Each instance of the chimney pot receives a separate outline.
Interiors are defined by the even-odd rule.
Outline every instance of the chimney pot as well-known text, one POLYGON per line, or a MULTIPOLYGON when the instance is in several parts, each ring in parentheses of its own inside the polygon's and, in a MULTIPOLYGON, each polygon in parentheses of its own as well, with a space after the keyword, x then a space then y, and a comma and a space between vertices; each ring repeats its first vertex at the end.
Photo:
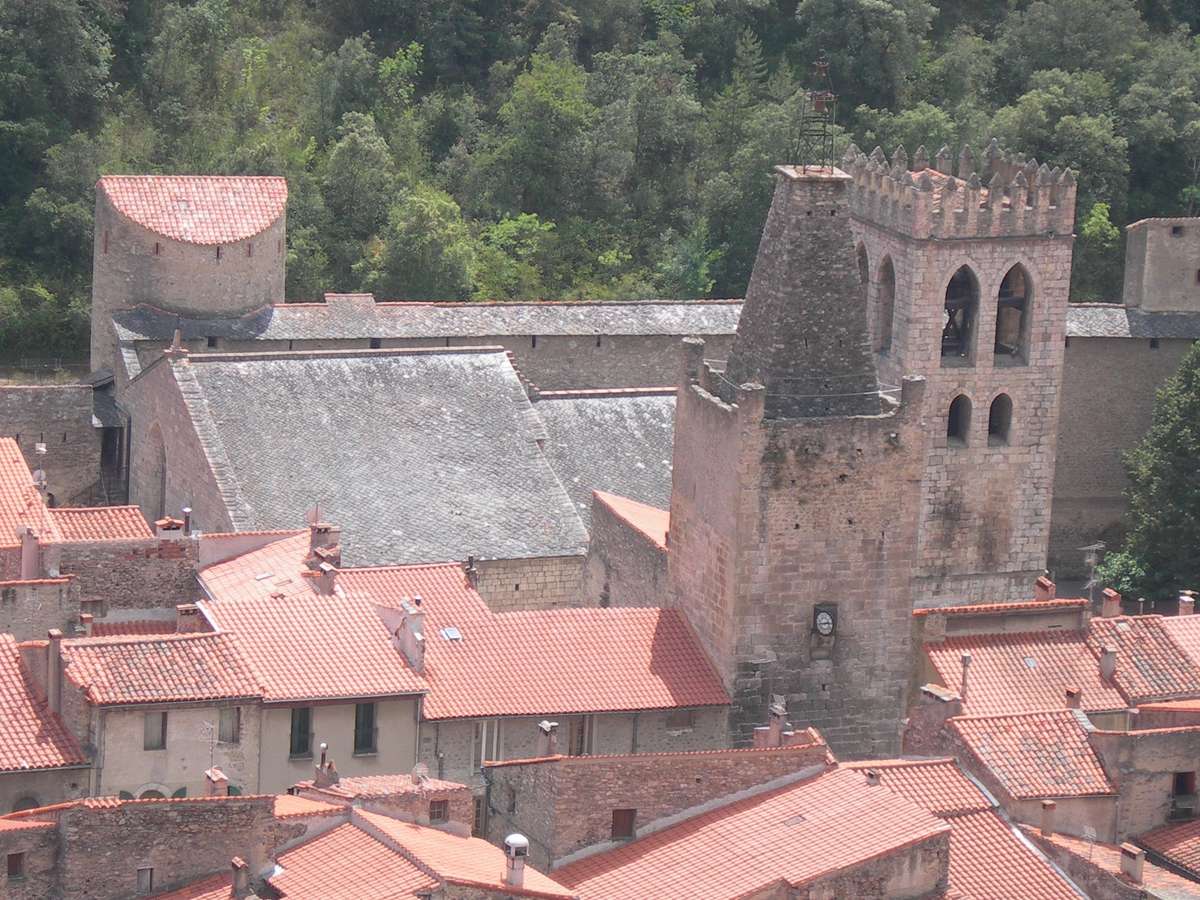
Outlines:
POLYGON ((529 841, 524 835, 517 833, 512 833, 505 838, 504 845, 506 859, 505 884, 515 888, 523 887, 524 868, 525 860, 528 855, 529 841))
POLYGON ((313 580, 318 593, 324 595, 330 595, 335 592, 335 588, 337 569, 327 562, 321 562, 318 567, 318 574, 313 580))
POLYGON ((1066 701, 1067 707, 1073 709, 1080 709, 1082 699, 1080 689, 1076 687, 1068 687, 1065 691, 1066 701))
POLYGON ((192 509, 188 505, 182 508, 183 521, 182 530, 184 535, 187 536, 191 534, 191 523, 192 509))
POLYGON ((1140 848, 1128 843, 1123 843, 1120 848, 1121 852, 1121 858, 1120 862, 1122 875, 1126 876, 1130 881, 1136 884, 1141 884, 1143 880, 1143 870, 1145 855, 1145 851, 1140 848))
POLYGON ((250 892, 250 881, 248 865, 241 857, 233 857, 231 861, 233 897, 239 900, 248 896, 250 892))
POLYGON ((196 604, 176 604, 176 633, 193 633, 201 630, 201 618, 199 608, 196 604))
POLYGON ((1106 680, 1110 680, 1114 677, 1117 660, 1117 649, 1106 645, 1102 650, 1099 663, 1101 676, 1106 680))
POLYGON ((204 772, 205 780, 206 796, 226 796, 228 793, 228 785, 229 779, 221 769, 214 766, 204 772))
POLYGON ((46 685, 48 707, 53 713, 61 713, 61 676, 62 672, 61 657, 61 645, 63 637, 62 631, 56 628, 49 630, 48 637, 46 685))
POLYGON ((393 636, 395 645, 401 651, 412 668, 419 673, 423 671, 425 644, 423 629, 424 614, 413 601, 406 599, 401 602, 403 617, 401 624, 394 629, 393 636))
POLYGON ((84 636, 89 637, 93 635, 94 615, 90 613, 80 613, 79 620, 79 626, 80 630, 84 636))
POLYGON ((1192 592, 1187 592, 1181 592, 1179 599, 1178 615, 1194 615, 1195 599, 1192 592))
POLYGON ((161 539, 177 539, 183 536, 184 521, 168 516, 155 521, 155 526, 156 536, 161 539))
POLYGON ((1048 837, 1055 833, 1057 804, 1052 800, 1043 800, 1041 803, 1041 834, 1048 837))
POLYGON ((868 785, 873 786, 880 784, 880 774, 878 770, 874 769, 868 769, 865 773, 866 781, 868 785))
POLYGON ((972 658, 970 652, 965 652, 960 656, 962 671, 961 682, 959 694, 962 702, 965 706, 968 696, 968 673, 972 658))
POLYGON ((1041 575, 1035 582, 1035 599, 1039 601, 1045 601, 1054 600, 1056 596, 1056 584, 1046 575, 1041 575))
POLYGON ((1106 588, 1102 593, 1102 602, 1101 617, 1113 617, 1121 615, 1121 604, 1122 598, 1120 594, 1111 588, 1106 588))

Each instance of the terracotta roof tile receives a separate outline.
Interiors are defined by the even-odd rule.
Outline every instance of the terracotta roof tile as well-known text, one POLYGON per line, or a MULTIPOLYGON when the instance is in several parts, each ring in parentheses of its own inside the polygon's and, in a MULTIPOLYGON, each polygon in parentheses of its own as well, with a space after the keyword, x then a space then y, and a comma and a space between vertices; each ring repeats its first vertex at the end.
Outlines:
POLYGON ((592 492, 596 502, 602 503, 659 548, 665 549, 667 545, 667 535, 669 531, 670 515, 669 511, 656 508, 627 498, 597 490, 592 492))
POLYGON ((505 867, 505 854, 502 849, 479 838, 460 836, 434 828, 401 821, 384 815, 355 809, 355 823, 370 834, 372 828, 400 846, 427 871, 435 872, 441 880, 458 884, 479 886, 517 895, 533 895, 542 897, 571 898, 573 893, 562 886, 558 879, 549 877, 526 865, 523 890, 514 890, 503 882, 502 877, 505 867))
POLYGON ((1192 615, 1168 617, 1162 620, 1163 627, 1188 658, 1195 664, 1200 665, 1200 615, 1192 615))
POLYGON ((98 705, 180 702, 258 697, 263 691, 229 635, 207 633, 171 635, 86 638, 64 641, 62 648, 66 677, 84 691, 90 703, 98 705))
POLYGON ((141 620, 111 621, 97 621, 93 623, 91 637, 110 637, 140 635, 171 634, 176 632, 176 622, 172 620, 162 620, 145 619, 141 620))
POLYGON ((394 900, 416 896, 417 892, 430 890, 437 882, 411 862, 351 824, 343 824, 280 855, 278 861, 278 872, 269 878, 270 885, 292 900, 394 900))
POLYGON ((1100 676, 1098 659, 1089 646, 1086 633, 1080 631, 1042 631, 1036 632, 953 636, 940 643, 926 644, 925 651, 944 684, 957 690, 961 682, 961 655, 967 651, 972 655, 964 713, 972 715, 996 715, 1066 707, 1066 688, 1081 689, 1083 709, 1092 712, 1127 708, 1127 702, 1115 686, 1107 683, 1100 676))
POLYGON ((728 804, 633 841, 614 850, 587 857, 554 871, 557 879, 578 891, 584 900, 645 900, 697 900, 740 897, 781 881, 797 887, 945 833, 947 825, 888 788, 868 785, 862 773, 843 767, 789 786, 728 804))
POLYGON ((1107 776, 1099 758, 1089 743, 1086 730, 1080 719, 1082 711, 1057 710, 1005 716, 953 718, 949 722, 969 749, 991 772, 1012 796, 1019 799, 1090 796, 1116 794, 1116 789, 1107 776))
POLYGON ((920 617, 936 613, 948 615, 992 615, 1014 613, 1052 611, 1059 611, 1067 609, 1083 609, 1090 606, 1090 602, 1085 598, 1058 598, 1053 600, 1039 600, 925 607, 912 610, 913 616, 920 617))
POLYGON ((248 238, 265 230, 283 214, 288 196, 286 179, 279 177, 214 176, 110 176, 100 178, 98 185, 116 209, 128 218, 149 230, 177 241, 198 244, 228 244, 248 238))
POLYGON ((1171 863, 1185 870, 1194 877, 1200 879, 1200 820, 1193 820, 1156 829, 1143 834, 1135 839, 1135 843, 1159 855, 1171 863))
POLYGON ((138 507, 134 506, 117 506, 92 508, 55 508, 48 511, 58 531, 60 540, 64 542, 83 542, 152 539, 154 535, 138 507))
POLYGON ((155 895, 155 900, 233 900, 231 872, 211 876, 164 894, 155 895))
POLYGON ((33 683, 24 667, 15 641, 11 635, 0 634, 0 772, 42 769, 85 764, 87 760, 80 746, 57 715, 53 714, 37 696, 33 683))
POLYGON ((1097 657, 1105 645, 1115 647, 1118 652, 1114 681, 1131 703, 1200 694, 1200 668, 1174 639, 1162 616, 1144 615, 1093 619, 1089 635, 1089 643, 1097 657))
POLYGON ((31 472, 15 440, 11 438, 0 437, 0 548, 20 547, 19 531, 31 526, 41 537, 52 537, 56 534, 43 500, 34 484, 31 472))
MULTIPOLYGON (((1059 833, 1055 833, 1048 838, 1042 836, 1043 840, 1049 841, 1115 876, 1121 876, 1121 851, 1118 845, 1092 841, 1059 833)), ((1148 862, 1144 865, 1142 884, 1155 896, 1179 900, 1186 898, 1200 898, 1200 884, 1148 862)), ((1041 833, 1028 826, 1022 826, 1022 830, 1031 835, 1041 833)))
POLYGON ((343 569, 336 576, 343 595, 319 595, 298 575, 299 561, 307 551, 307 535, 299 535, 204 570, 200 575, 212 600, 203 604, 218 627, 233 632, 269 690, 268 699, 299 699, 311 696, 365 696, 383 691, 365 691, 373 682, 430 687, 422 709, 428 719, 555 714, 724 705, 729 702, 719 678, 679 611, 653 608, 585 609, 492 613, 456 564, 343 569), (402 598, 421 596, 426 645, 422 677, 416 677, 392 642, 376 608, 398 608, 402 598), (352 656, 360 661, 352 672, 343 663, 352 656))
POLYGON ((337 784, 326 787, 317 788, 311 781, 299 782, 306 789, 343 799, 388 797, 399 794, 415 794, 424 795, 434 792, 464 790, 470 790, 464 785, 459 783, 430 778, 426 778, 417 783, 410 774, 391 774, 387 775, 355 776, 341 776, 337 784))
POLYGON ((287 794, 280 794, 275 797, 274 808, 274 816, 278 819, 298 818, 327 815, 342 812, 344 807, 337 805, 313 799, 287 794))
POLYGON ((950 757, 918 760, 884 760, 848 763, 846 767, 861 771, 873 769, 879 772, 882 780, 888 787, 938 816, 993 809, 993 803, 950 757))

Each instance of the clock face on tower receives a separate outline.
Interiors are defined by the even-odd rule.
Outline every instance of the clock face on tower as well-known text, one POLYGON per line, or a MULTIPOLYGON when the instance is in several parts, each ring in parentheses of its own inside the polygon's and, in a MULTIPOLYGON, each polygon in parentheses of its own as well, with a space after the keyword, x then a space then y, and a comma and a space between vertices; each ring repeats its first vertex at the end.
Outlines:
POLYGON ((835 626, 834 616, 830 611, 821 609, 816 612, 814 620, 815 630, 822 636, 828 637, 833 633, 835 626))

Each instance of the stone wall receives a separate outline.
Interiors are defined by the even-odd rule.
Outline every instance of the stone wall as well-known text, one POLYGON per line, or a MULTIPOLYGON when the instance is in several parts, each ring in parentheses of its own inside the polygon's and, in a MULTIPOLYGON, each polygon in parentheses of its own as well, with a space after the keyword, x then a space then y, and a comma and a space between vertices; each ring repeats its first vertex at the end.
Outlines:
POLYGON ((475 560, 477 576, 476 589, 491 609, 496 612, 581 606, 583 573, 585 556, 573 556, 475 560))
POLYGON ((0 855, 6 859, 9 854, 24 854, 24 874, 19 878, 8 878, 6 869, 0 871, 0 895, 9 900, 46 900, 56 896, 59 837, 57 829, 51 826, 42 828, 0 831, 0 855))
POLYGON ((613 809, 635 809, 635 829, 640 830, 661 819, 788 776, 799 777, 801 772, 814 774, 826 765, 827 747, 821 742, 801 746, 767 750, 730 750, 701 753, 661 753, 605 757, 551 757, 541 760, 490 765, 484 770, 489 783, 489 839, 496 843, 515 830, 530 838, 530 860, 538 868, 551 868, 583 848, 612 843, 613 809))
POLYGON ((77 767, 0 773, 0 815, 9 813, 17 808, 26 809, 35 806, 47 805, 90 795, 90 766, 77 767))
POLYGON ((649 607, 665 605, 668 601, 667 551, 613 512, 610 506, 593 498, 589 548, 584 571, 584 587, 580 598, 588 605, 649 607))
POLYGON ((1121 518, 1127 506, 1123 493, 1128 484, 1120 454, 1138 444, 1151 424, 1155 394, 1164 380, 1174 373, 1192 341, 1161 339, 1154 348, 1149 339, 1072 337, 1066 347, 1058 430, 1049 555, 1051 565, 1058 577, 1082 576, 1085 572, 1083 553, 1077 549, 1102 539, 1111 547, 1118 546, 1122 535, 1121 518))
POLYGON ((1116 842, 1166 824, 1170 812, 1174 773, 1179 772, 1197 773, 1197 759, 1200 755, 1200 726, 1178 728, 1150 729, 1128 732, 1096 730, 1089 733, 1089 740, 1118 787, 1119 795, 1116 842))
POLYGON ((63 574, 72 575, 79 602, 99 617, 112 610, 129 609, 172 609, 179 604, 193 602, 201 596, 196 577, 197 541, 190 537, 145 540, 62 544, 59 568, 63 574))
POLYGON ((1027 827, 1022 829, 1027 838, 1056 865, 1062 869, 1071 880, 1083 890, 1088 897, 1102 897, 1108 900, 1145 900, 1148 895, 1143 889, 1124 880, 1098 863, 1079 855, 1043 836, 1039 830, 1027 827))
POLYGON ((96 191, 92 294, 92 326, 91 339, 92 369, 108 368, 116 372, 116 342, 110 317, 116 309, 146 303, 174 312, 206 315, 241 314, 284 298, 286 214, 282 215, 264 231, 244 241, 221 247, 176 241, 142 227, 117 211, 99 186, 96 191))
POLYGON ((909 898, 940 896, 948 885, 951 847, 950 835, 947 831, 917 843, 810 883, 786 894, 787 900, 833 900, 837 898, 866 897, 909 898))
POLYGON ((78 591, 71 578, 62 577, 22 581, 0 581, 0 633, 10 633, 19 641, 45 639, 48 629, 57 628, 70 635, 79 620, 80 607, 78 591))
POLYGON ((1152 218, 1136 222, 1126 227, 1126 248, 1123 302, 1127 305, 1140 307, 1147 311, 1200 311, 1200 218, 1152 218))
POLYGON ((91 500, 100 475, 102 430, 93 426, 93 389, 86 384, 0 386, 0 437, 15 438, 31 471, 41 469, 46 473, 47 489, 58 506, 83 505, 91 500), (37 453, 38 443, 45 444, 45 453, 37 453))

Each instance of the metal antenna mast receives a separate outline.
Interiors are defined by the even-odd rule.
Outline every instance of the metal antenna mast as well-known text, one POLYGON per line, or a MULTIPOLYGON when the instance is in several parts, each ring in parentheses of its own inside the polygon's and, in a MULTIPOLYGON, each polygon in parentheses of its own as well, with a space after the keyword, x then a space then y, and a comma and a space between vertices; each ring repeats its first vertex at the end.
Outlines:
POLYGON ((795 163, 805 172, 809 169, 831 171, 833 164, 833 128, 836 118, 837 96, 833 88, 829 72, 830 64, 827 52, 822 49, 813 64, 813 75, 814 87, 804 92, 793 152, 795 163))

